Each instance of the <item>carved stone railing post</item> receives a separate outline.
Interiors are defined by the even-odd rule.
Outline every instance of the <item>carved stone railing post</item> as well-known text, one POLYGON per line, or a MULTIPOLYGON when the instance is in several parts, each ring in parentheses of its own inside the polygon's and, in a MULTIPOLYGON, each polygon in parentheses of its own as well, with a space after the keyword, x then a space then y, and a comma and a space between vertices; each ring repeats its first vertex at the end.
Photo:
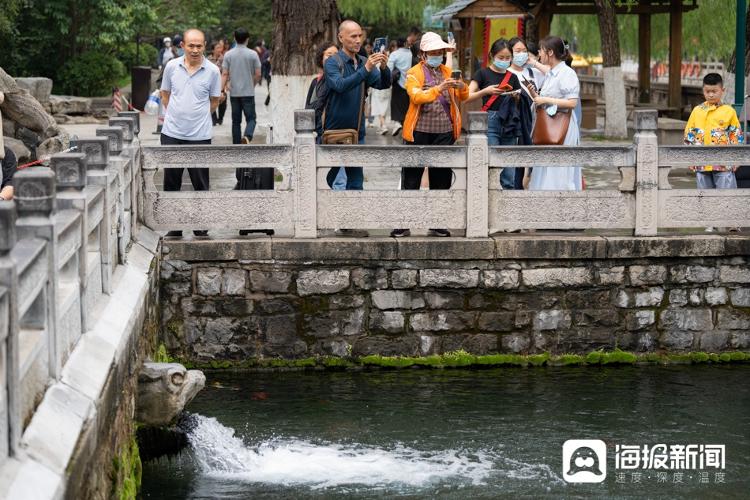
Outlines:
POLYGON ((295 192, 295 238, 317 238, 317 168, 315 136, 315 112, 311 110, 297 110, 294 114, 295 126, 294 149, 294 177, 292 185, 295 192))
POLYGON ((126 145, 130 143, 134 140, 136 134, 135 133, 136 126, 135 125, 135 119, 131 117, 121 117, 113 117, 109 119, 109 127, 120 127, 123 131, 123 141, 126 145))
POLYGON ((634 139, 636 147, 636 205, 635 236, 650 236, 658 234, 658 140, 655 132, 657 128, 657 112, 653 110, 635 110, 635 117, 636 133, 634 139))
POLYGON ((121 111, 116 115, 120 117, 132 118, 134 121, 134 134, 138 137, 140 130, 140 113, 137 111, 121 111))
POLYGON ((487 135, 487 114, 483 112, 469 112, 468 125, 466 168, 466 199, 467 205, 466 238, 479 238, 488 236, 489 214, 489 176, 488 159, 489 155, 487 135))
POLYGON ((109 138, 109 153, 108 160, 101 171, 97 167, 94 177, 89 169, 89 182, 103 185, 105 189, 104 193, 104 215, 100 232, 101 240, 102 272, 102 290, 108 295, 112 293, 112 274, 114 266, 117 261, 118 203, 120 195, 118 183, 120 175, 118 168, 111 168, 112 163, 109 159, 122 153, 123 147, 123 129, 119 127, 100 127, 96 129, 96 136, 109 138))
POLYGON ((53 155, 50 161, 50 168, 55 172, 57 185, 57 207, 58 211, 67 210, 74 210, 79 212, 81 220, 80 245, 78 252, 77 269, 80 304, 81 332, 89 330, 89 312, 86 305, 87 267, 88 214, 87 197, 84 191, 87 184, 87 159, 85 153, 66 153, 53 155))
POLYGON ((0 433, 0 445, 1 457, 17 454, 22 433, 20 365, 19 349, 18 284, 17 267, 10 254, 16 243, 16 209, 14 201, 0 201, 0 287, 5 289, 4 307, 7 307, 7 311, 0 309, 0 314, 4 315, 0 322, 0 368, 3 372, 5 386, 0 388, 0 425, 4 426, 0 433), (8 449, 2 450, 4 443, 8 443, 8 449), (7 393, 7 399, 2 395, 7 393))
POLYGON ((57 287, 58 283, 57 268, 57 236, 54 217, 56 188, 55 175, 51 169, 44 167, 36 167, 17 172, 14 177, 15 191, 14 197, 16 201, 18 218, 16 223, 19 238, 39 238, 47 241, 47 256, 48 264, 47 281, 45 285, 46 293, 46 322, 41 316, 32 321, 36 324, 46 324, 49 358, 49 374, 56 381, 59 377, 61 368, 60 357, 58 352, 57 325, 57 287))
POLYGON ((108 126, 110 127, 100 127, 96 129, 96 136, 101 137, 107 137, 109 140, 109 155, 117 155, 121 153, 123 149, 124 133, 121 127, 108 126))

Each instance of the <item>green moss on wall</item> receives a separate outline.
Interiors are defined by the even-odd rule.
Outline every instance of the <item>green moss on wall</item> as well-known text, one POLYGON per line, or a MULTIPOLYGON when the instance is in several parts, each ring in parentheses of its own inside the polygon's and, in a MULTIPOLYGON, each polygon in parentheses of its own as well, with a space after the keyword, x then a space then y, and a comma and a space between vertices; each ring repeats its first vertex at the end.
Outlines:
POLYGON ((370 355, 362 357, 311 357, 293 360, 274 358, 253 358, 239 361, 225 360, 215 360, 208 362, 193 362, 171 357, 161 344, 156 354, 169 362, 180 362, 188 368, 207 369, 336 369, 375 368, 398 369, 414 367, 441 368, 521 366, 522 367, 561 366, 631 365, 640 364, 689 364, 750 362, 750 353, 739 351, 718 354, 701 352, 671 353, 634 353, 617 349, 610 351, 596 350, 585 355, 573 354, 553 355, 547 352, 539 354, 524 355, 518 354, 499 354, 475 355, 462 350, 420 357, 370 355))
POLYGON ((140 489, 142 476, 142 466, 140 458, 138 446, 134 434, 130 440, 129 444, 124 447, 118 456, 113 459, 113 473, 115 477, 114 483, 116 490, 112 497, 121 500, 135 500, 140 489))

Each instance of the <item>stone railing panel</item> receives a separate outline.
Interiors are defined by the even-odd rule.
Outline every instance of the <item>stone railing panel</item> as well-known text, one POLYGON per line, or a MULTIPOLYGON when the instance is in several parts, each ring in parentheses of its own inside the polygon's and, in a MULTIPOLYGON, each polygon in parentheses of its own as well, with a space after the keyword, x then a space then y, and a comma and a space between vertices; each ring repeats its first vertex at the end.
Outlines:
POLYGON ((346 145, 319 145, 317 149, 317 164, 319 168, 346 166, 379 167, 391 167, 395 168, 408 167, 420 167, 427 166, 439 168, 466 168, 466 158, 465 148, 461 146, 404 146, 346 145))
POLYGON ((633 146, 552 146, 491 146, 489 150, 489 164, 491 168, 502 167, 532 167, 536 166, 559 167, 594 167, 611 168, 631 166, 635 166, 635 151, 633 146))
POLYGON ((356 191, 334 191, 323 189, 317 192, 318 202, 317 217, 319 229, 359 228, 378 229, 410 228, 423 229, 435 228, 464 229, 466 225, 466 191, 451 190, 439 191, 382 191, 378 190, 356 191))

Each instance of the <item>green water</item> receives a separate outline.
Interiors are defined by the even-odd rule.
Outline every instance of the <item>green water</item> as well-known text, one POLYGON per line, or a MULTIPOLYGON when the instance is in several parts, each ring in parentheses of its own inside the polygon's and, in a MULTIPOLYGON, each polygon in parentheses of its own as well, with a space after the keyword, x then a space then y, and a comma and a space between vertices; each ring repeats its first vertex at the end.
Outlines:
POLYGON ((191 439, 194 447, 177 458, 144 463, 142 497, 152 499, 371 498, 750 498, 750 365, 715 366, 504 369, 482 370, 416 370, 360 372, 208 373, 207 386, 187 408, 201 420, 191 439), (681 483, 675 483, 674 470, 659 478, 654 470, 615 471, 615 445, 726 444, 726 468, 716 477, 716 469, 684 470, 681 483), (569 439, 602 439, 607 445, 607 478, 600 484, 570 484, 563 480, 562 443, 569 439))

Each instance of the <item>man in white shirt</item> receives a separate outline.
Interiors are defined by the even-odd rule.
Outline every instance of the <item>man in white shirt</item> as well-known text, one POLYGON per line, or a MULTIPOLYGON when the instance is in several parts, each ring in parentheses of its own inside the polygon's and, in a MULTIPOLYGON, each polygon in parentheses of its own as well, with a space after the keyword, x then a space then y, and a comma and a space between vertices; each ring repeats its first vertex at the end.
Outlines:
MULTIPOLYGON (((221 78, 219 69, 204 57, 205 43, 205 35, 197 29, 190 29, 184 33, 183 42, 184 55, 168 62, 164 70, 161 88, 161 99, 166 112, 160 139, 162 145, 181 145, 210 144, 212 137, 212 126, 211 113, 218 107, 221 97, 221 78)), ((164 174, 164 191, 179 191, 181 188, 183 168, 166 168, 164 174)), ((209 174, 207 168, 187 168, 194 189, 198 191, 209 189, 209 174)), ((207 230, 197 230, 193 232, 197 236, 206 236, 207 230)), ((166 236, 181 236, 181 231, 170 231, 166 236)))

